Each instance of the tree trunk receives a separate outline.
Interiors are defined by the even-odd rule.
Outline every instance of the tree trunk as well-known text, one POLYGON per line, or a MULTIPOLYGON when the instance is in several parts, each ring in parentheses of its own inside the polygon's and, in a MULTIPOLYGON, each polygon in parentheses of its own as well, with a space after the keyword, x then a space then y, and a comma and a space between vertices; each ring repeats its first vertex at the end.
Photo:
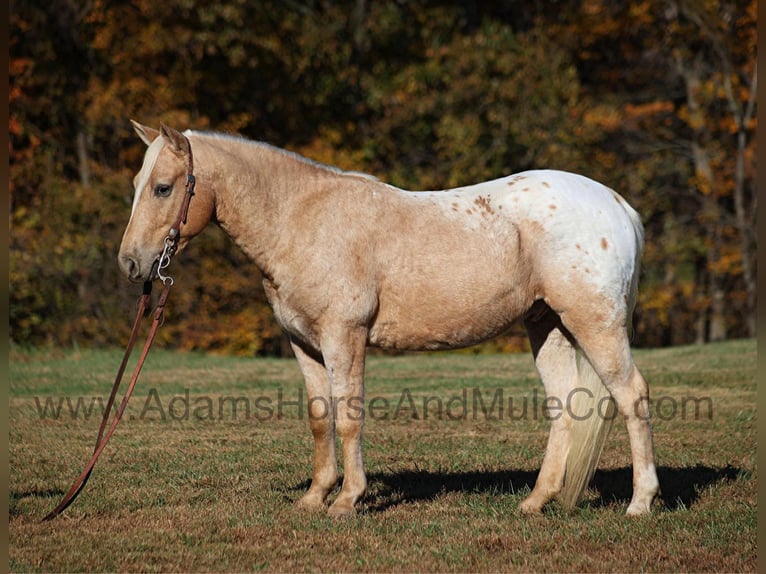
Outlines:
POLYGON ((701 256, 695 257, 695 282, 696 288, 695 299, 692 304, 696 312, 694 322, 694 343, 699 345, 704 344, 706 340, 708 311, 709 305, 703 302, 707 297, 707 292, 708 276, 706 259, 701 256))
POLYGON ((83 131, 79 131, 76 138, 76 145, 78 158, 79 168, 80 182, 83 187, 88 188, 90 187, 91 177, 86 135, 83 131))
POLYGON ((710 274, 710 315, 708 341, 712 342, 717 341, 721 341, 726 339, 726 323, 725 319, 726 303, 726 293, 722 283, 720 275, 714 274, 710 274))
POLYGON ((721 272, 717 269, 721 254, 721 226, 725 224, 721 220, 721 208, 718 202, 718 191, 710 157, 705 144, 710 135, 705 126, 705 118, 697 96, 701 88, 699 62, 693 62, 686 65, 679 60, 678 65, 685 83, 687 104, 689 111, 689 123, 693 128, 693 137, 690 148, 693 165, 694 180, 692 193, 698 192, 700 197, 702 225, 705 233, 706 253, 706 276, 708 280, 706 287, 708 304, 707 313, 707 328, 706 341, 716 341, 725 339, 726 335, 725 317, 726 307, 726 295, 724 287, 724 279, 721 272))
MULTIPOLYGON (((755 264, 756 260, 757 246, 755 231, 755 219, 757 194, 753 188, 752 198, 749 206, 745 207, 745 156, 747 144, 747 131, 755 109, 755 99, 757 84, 757 65, 754 69, 750 85, 750 96, 743 114, 738 120, 737 149, 735 172, 734 199, 736 222, 740 235, 742 250, 742 258, 743 278, 747 295, 747 303, 746 324, 747 332, 750 337, 756 337, 756 321, 757 287, 755 264)), ((730 95, 730 104, 736 110, 736 101, 730 95)))

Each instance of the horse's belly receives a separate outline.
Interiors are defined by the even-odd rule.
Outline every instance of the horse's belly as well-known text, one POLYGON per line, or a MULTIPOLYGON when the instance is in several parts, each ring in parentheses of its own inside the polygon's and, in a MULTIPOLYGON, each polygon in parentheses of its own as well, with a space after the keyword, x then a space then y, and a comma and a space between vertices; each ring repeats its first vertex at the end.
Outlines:
POLYGON ((430 350, 449 349, 470 346, 494 337, 506 331, 518 317, 522 315, 529 304, 526 297, 519 297, 517 293, 506 293, 482 300, 470 298, 448 300, 438 296, 430 299, 426 293, 414 301, 403 301, 397 297, 387 302, 384 297, 369 334, 369 345, 387 349, 406 350, 430 350))

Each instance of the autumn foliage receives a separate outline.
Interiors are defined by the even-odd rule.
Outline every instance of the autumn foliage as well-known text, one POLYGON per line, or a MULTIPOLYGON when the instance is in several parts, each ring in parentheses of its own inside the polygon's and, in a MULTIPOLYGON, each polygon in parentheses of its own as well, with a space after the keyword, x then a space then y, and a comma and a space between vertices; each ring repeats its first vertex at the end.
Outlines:
MULTIPOLYGON (((36 0, 12 5, 10 47, 10 334, 16 344, 122 345, 137 291, 118 274, 115 257, 132 199, 131 179, 140 166, 144 145, 134 136, 129 121, 234 132, 285 147, 322 162, 372 173, 390 183, 412 189, 434 189, 474 183, 530 168, 556 168, 582 173, 617 189, 640 211, 648 233, 634 340, 637 345, 658 346, 755 335, 756 292, 755 179, 756 2, 642 1, 490 2, 240 1, 42 2, 36 0)), ((173 263, 177 282, 162 337, 167 346, 244 354, 281 354, 286 348, 262 293, 258 272, 218 229, 210 229, 173 263)), ((521 332, 514 332, 492 346, 511 350, 523 346, 521 332)))

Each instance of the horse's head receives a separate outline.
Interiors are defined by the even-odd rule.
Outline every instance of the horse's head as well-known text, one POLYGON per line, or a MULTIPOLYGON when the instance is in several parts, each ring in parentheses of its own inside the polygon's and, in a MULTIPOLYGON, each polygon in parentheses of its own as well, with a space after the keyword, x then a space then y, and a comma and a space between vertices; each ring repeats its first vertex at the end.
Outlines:
MULTIPOLYGON (((140 282, 151 278, 155 265, 163 251, 165 239, 179 214, 184 197, 189 161, 188 141, 183 134, 162 124, 157 130, 132 122, 137 134, 148 145, 142 167, 134 179, 135 192, 130 219, 123 236, 118 259, 120 268, 131 281, 140 282)), ((186 224, 181 225, 177 250, 182 250, 191 238, 202 230, 210 218, 209 198, 196 198, 191 201, 186 224)))

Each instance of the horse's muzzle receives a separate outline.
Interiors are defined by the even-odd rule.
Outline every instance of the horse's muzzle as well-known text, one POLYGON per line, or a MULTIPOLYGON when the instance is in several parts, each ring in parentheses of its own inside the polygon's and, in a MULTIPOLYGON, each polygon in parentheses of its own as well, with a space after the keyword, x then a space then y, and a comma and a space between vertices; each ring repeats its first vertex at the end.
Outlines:
MULTIPOLYGON (((136 283, 142 282, 148 278, 148 275, 142 272, 141 266, 138 260, 129 255, 120 255, 118 258, 118 263, 121 270, 130 281, 136 283)), ((148 273, 152 273, 150 269, 148 273)))

